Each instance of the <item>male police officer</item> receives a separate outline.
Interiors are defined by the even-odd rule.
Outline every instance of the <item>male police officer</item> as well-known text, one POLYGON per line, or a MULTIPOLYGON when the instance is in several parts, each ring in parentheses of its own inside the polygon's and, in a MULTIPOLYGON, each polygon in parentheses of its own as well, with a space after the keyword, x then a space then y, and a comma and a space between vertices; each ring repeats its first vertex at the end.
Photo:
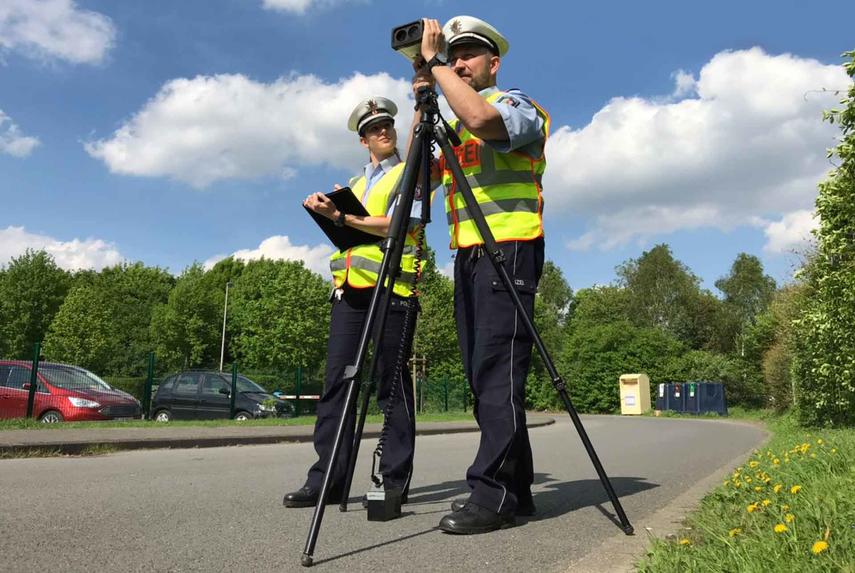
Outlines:
MULTIPOLYGON (((283 504, 288 507, 314 506, 317 501, 345 400, 344 370, 354 359, 372 291, 383 256, 378 244, 366 244, 333 254, 330 263, 334 284, 324 392, 317 408, 314 443, 319 459, 309 470, 305 486, 284 496, 283 504)), ((371 216, 365 217, 342 213, 324 193, 314 193, 306 198, 304 205, 334 221, 336 225, 353 227, 383 237, 387 234, 399 179, 404 167, 396 149, 397 137, 393 119, 397 112, 395 104, 386 98, 374 97, 363 101, 353 110, 348 123, 349 129, 358 133, 362 145, 368 149, 370 160, 364 167, 362 176, 352 178, 349 185, 371 216)), ((411 476, 415 434, 414 405, 412 382, 405 362, 399 377, 395 378, 395 367, 403 329, 405 309, 416 301, 412 298, 415 275, 415 235, 411 233, 406 239, 400 274, 396 281, 391 309, 387 318, 378 367, 379 373, 378 402, 384 410, 394 384, 396 396, 389 420, 390 428, 380 465, 386 489, 400 488, 405 502, 411 476)), ((341 499, 353 438, 353 425, 348 423, 336 464, 329 497, 330 503, 338 503, 341 499)), ((409 347, 404 360, 409 358, 409 347)))
MULTIPOLYGON (((490 24, 467 15, 452 18, 441 30, 438 20, 425 19, 420 60, 412 87, 438 84, 458 119, 451 123, 463 142, 454 152, 506 260, 505 264, 531 317, 535 292, 542 270, 544 254, 542 219, 541 178, 545 168, 544 148, 550 121, 545 111, 519 90, 500 91, 495 84, 501 60, 508 50, 508 41, 490 24), (448 45, 448 63, 442 60, 443 36, 448 45)), ((439 527, 446 532, 465 534, 482 533, 512 525, 516 515, 531 515, 535 511, 531 493, 533 467, 524 409, 524 386, 531 359, 532 339, 521 324, 516 309, 485 252, 482 239, 448 168, 440 161, 446 193, 445 206, 455 258, 455 312, 465 371, 475 396, 475 415, 481 429, 480 447, 467 473, 470 497, 453 503, 452 512, 441 519, 439 527)))

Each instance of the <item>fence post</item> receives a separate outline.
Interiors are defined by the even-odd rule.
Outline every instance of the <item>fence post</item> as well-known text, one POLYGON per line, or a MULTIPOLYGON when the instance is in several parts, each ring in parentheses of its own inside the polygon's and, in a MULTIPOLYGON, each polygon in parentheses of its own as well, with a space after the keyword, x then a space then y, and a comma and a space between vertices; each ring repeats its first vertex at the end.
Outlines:
POLYGON ((416 379, 417 381, 417 390, 415 399, 416 403, 416 409, 417 413, 422 413, 424 397, 423 396, 423 381, 420 377, 416 379))
POLYGON ((153 384, 155 361, 155 353, 151 351, 148 355, 147 378, 145 383, 143 395, 143 402, 142 407, 144 420, 149 420, 150 418, 151 392, 153 384))
POLYGON ((232 367, 232 377, 230 397, 230 418, 234 418, 235 414, 235 403, 236 399, 237 387, 238 367, 236 362, 233 362, 232 367))
POLYGON ((447 376, 443 378, 444 390, 444 411, 448 413, 448 378, 447 376))
POLYGON ((466 412, 468 408, 468 389, 466 381, 464 379, 463 386, 464 384, 463 393, 463 408, 464 412, 466 412))
POLYGON ((298 366, 296 370, 296 387, 295 392, 296 396, 295 403, 295 416, 300 416, 301 412, 301 402, 300 398, 302 391, 302 367, 298 366))
POLYGON ((26 418, 32 418, 33 416, 35 395, 38 384, 38 377, 37 377, 40 354, 40 349, 41 345, 40 342, 36 342, 34 346, 34 353, 31 370, 30 385, 28 396, 26 418))

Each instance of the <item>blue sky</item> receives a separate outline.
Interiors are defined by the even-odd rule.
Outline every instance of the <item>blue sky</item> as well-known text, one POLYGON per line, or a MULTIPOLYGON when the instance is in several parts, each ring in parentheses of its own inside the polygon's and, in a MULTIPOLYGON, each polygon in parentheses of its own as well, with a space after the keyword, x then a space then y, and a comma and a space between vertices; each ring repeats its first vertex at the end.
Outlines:
MULTIPOLYGON (((65 268, 95 267, 127 260, 165 267, 176 273, 194 261, 209 263, 229 254, 299 258, 321 272, 330 248, 299 204, 306 194, 348 181, 366 157, 345 122, 356 101, 373 94, 392 97, 402 110, 399 127, 409 125, 409 63, 389 48, 390 28, 426 15, 445 21, 458 14, 474 14, 492 23, 511 41, 499 75, 499 86, 522 88, 551 113, 553 130, 544 185, 547 256, 561 267, 574 289, 614 280, 614 266, 663 241, 711 288, 741 251, 757 255, 779 283, 789 278, 811 225, 816 184, 830 168, 824 151, 835 144, 836 129, 821 122, 821 111, 840 99, 821 90, 845 89, 851 84, 840 67, 842 51, 855 49, 853 2, 826 2, 823 9, 803 2, 615 3, 289 0, 123 1, 3 0, 0 15, 0 265, 29 247, 48 249, 65 268)), ((444 267, 451 259, 439 204, 427 236, 444 267)))

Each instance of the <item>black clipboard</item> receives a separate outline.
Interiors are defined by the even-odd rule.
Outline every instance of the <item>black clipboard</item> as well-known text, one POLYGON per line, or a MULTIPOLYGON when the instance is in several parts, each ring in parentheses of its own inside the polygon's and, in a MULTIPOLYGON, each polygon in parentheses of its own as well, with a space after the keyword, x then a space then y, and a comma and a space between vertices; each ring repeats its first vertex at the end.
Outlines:
MULTIPOLYGON (((358 245, 370 244, 382 241, 383 237, 345 226, 341 227, 336 226, 333 221, 324 216, 319 214, 304 206, 307 211, 330 240, 341 252, 358 245)), ((349 187, 344 187, 326 194, 328 198, 332 200, 338 210, 348 214, 360 216, 369 216, 368 212, 349 187)))

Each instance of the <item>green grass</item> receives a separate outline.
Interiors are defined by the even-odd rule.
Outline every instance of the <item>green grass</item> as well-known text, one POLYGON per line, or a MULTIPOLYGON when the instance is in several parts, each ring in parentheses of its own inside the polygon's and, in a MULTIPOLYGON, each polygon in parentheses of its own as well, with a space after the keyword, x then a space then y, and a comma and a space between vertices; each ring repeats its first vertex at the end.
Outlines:
POLYGON ((765 421, 773 436, 763 448, 754 452, 746 463, 732 472, 725 481, 703 499, 698 510, 687 518, 681 531, 672 538, 654 541, 650 551, 636 566, 640 572, 735 572, 788 571, 855 572, 855 429, 808 429, 797 426, 791 416, 777 416, 765 411, 735 411, 731 408, 731 416, 765 421))
MULTIPOLYGON (((139 427, 143 428, 162 427, 220 427, 243 426, 285 426, 314 425, 316 416, 302 416, 294 418, 277 418, 257 419, 244 421, 224 420, 197 420, 173 421, 166 423, 139 420, 117 421, 83 422, 65 422, 57 424, 44 424, 35 420, 21 419, 0 420, 0 431, 26 429, 51 430, 97 428, 120 428, 139 427)), ((416 416, 416 423, 474 420, 471 412, 453 411, 454 412, 420 414, 416 416)), ((382 415, 367 415, 366 423, 382 423, 382 415)))

